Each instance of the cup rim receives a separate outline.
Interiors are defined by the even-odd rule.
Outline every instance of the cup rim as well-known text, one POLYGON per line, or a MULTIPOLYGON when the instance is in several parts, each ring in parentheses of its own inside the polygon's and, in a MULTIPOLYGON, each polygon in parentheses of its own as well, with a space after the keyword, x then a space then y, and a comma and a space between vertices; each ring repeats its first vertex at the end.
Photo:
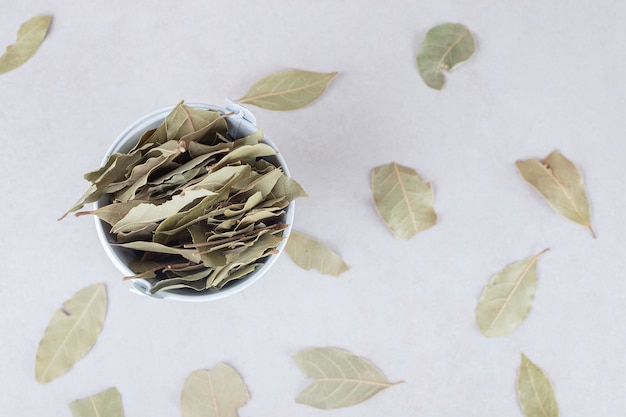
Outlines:
MULTIPOLYGON (((282 253, 292 228, 295 211, 295 201, 291 201, 285 209, 284 219, 287 225, 282 235, 283 239, 276 248, 278 253, 269 255, 261 266, 246 276, 232 282, 228 287, 214 291, 208 290, 184 293, 165 290, 152 294, 148 293, 151 285, 146 279, 136 279, 132 281, 131 292, 157 299, 168 299, 187 302, 202 302, 222 299, 246 289, 261 278, 271 267, 282 253)), ((109 147, 102 160, 103 165, 110 155, 118 151, 130 141, 138 141, 140 136, 154 125, 161 123, 176 105, 171 105, 153 111, 138 119, 122 131, 109 147)), ((240 138, 258 129, 254 117, 245 107, 230 101, 226 109, 215 105, 194 102, 185 104, 191 107, 208 110, 214 110, 224 114, 228 111, 235 114, 226 118, 230 130, 235 128, 240 138)), ((94 215, 97 234, 106 254, 119 271, 126 276, 135 274, 128 266, 120 256, 120 249, 111 245, 111 237, 104 222, 94 215)), ((270 138, 264 136, 263 142, 271 147, 277 152, 275 157, 286 176, 291 176, 287 165, 278 148, 270 138)), ((101 199, 93 203, 94 210, 106 205, 105 198, 101 199)))

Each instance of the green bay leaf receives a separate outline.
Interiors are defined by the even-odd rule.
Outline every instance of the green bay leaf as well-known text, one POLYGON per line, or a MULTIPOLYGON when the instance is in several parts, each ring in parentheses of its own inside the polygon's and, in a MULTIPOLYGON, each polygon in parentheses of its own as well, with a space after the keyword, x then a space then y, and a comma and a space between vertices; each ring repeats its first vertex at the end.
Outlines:
POLYGON ((437 223, 437 216, 434 210, 434 198, 431 185, 423 180, 415 170, 393 163, 373 169, 371 183, 374 201, 378 212, 381 217, 389 227, 397 239, 409 239, 419 232, 428 229, 437 223))
POLYGON ((557 150, 553 152, 544 160, 531 159, 523 161, 517 161, 516 165, 522 177, 538 191, 544 197, 555 212, 568 219, 589 229, 595 239, 595 234, 590 221, 590 209, 581 174, 574 164, 557 150))
POLYGON ((322 409, 332 409, 354 405, 362 402, 388 387, 398 384, 389 382, 383 373, 369 361, 344 350, 332 347, 306 349, 294 355, 294 359, 304 373, 315 381, 297 396, 296 402, 322 409))
POLYGON ((107 296, 104 284, 97 284, 82 289, 73 295, 69 300, 65 302, 62 308, 55 311, 44 333, 37 350, 35 372, 36 380, 41 383, 46 383, 68 372, 71 367, 87 353, 95 343, 102 329, 107 307, 107 296))
POLYGON ((244 96, 239 99, 238 102, 252 104, 265 109, 274 110, 294 110, 305 106, 321 96, 337 73, 321 73, 295 69, 291 69, 272 74, 262 79, 253 85, 244 96))
POLYGON ((551 382, 542 370, 522 353, 521 358, 521 364, 519 369, 517 385, 519 402, 525 417, 559 417, 559 412, 558 405, 551 382))
POLYGON ((71 410, 73 417, 124 417, 124 413, 121 396, 117 388, 113 387, 89 397, 73 401, 69 406, 71 410))
POLYGON ((36 16, 23 23, 19 29, 17 35, 17 39, 15 44, 8 46, 5 52, 0 58, 0 74, 8 72, 17 68, 22 65, 33 56, 41 44, 46 35, 52 19, 52 16, 36 16))
POLYGON ((231 367, 223 363, 219 363, 209 370, 196 370, 190 373, 185 382, 182 391, 180 400, 182 417, 238 417, 237 410, 246 404, 250 398, 246 385, 240 375, 231 367))
POLYGON ((340 256, 321 243, 309 237, 292 230, 288 239, 285 249, 292 260, 300 267, 306 270, 317 269, 320 273, 334 276, 338 276, 347 271, 349 267, 340 256))
POLYGON ((545 249, 540 253, 509 265, 500 271, 491 279, 480 297, 476 310, 476 319, 482 333, 487 337, 496 337, 509 334, 521 324, 530 310, 536 289, 536 265, 540 256, 549 249, 545 249))
POLYGON ((433 89, 441 90, 445 82, 444 70, 451 72, 460 64, 467 60, 474 52, 475 47, 474 40, 471 33, 463 24, 446 23, 434 27, 428 31, 422 43, 420 44, 417 55, 417 62, 419 73, 426 84, 433 89))

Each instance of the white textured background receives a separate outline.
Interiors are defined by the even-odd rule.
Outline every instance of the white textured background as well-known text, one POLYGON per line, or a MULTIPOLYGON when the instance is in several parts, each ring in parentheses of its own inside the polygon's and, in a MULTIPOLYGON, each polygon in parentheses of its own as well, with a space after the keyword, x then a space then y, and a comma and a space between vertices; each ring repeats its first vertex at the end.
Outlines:
POLYGON ((116 385, 121 392, 127 417, 179 415, 179 395, 186 375, 224 360, 237 369, 246 381, 252 397, 239 416, 361 417, 388 416, 478 417, 521 416, 514 387, 521 351, 543 368, 552 380, 563 417, 624 416, 626 368, 625 189, 626 3, 611 0, 534 2, 442 1, 199 1, 30 1, 4 1, 0 15, 0 48, 13 43, 20 24, 37 13, 55 16, 49 35, 33 59, 14 71, 0 76, 0 267, 0 413, 4 416, 71 416, 67 403, 116 385), (341 72, 324 96, 311 106, 294 112, 273 112, 252 108, 260 125, 279 146, 292 172, 313 197, 297 203, 296 228, 330 245, 353 267, 338 279, 300 270, 285 255, 256 285, 230 298, 207 304, 162 302, 134 295, 102 251, 90 218, 55 220, 86 190, 82 174, 97 167, 110 142, 129 124, 146 113, 183 99, 223 105, 226 97, 236 99, 261 77, 286 68, 341 72), (406 381, 357 406, 326 412, 294 403, 294 398, 308 383, 290 356, 303 348, 329 345, 345 348, 374 362, 393 381, 406 381), (81 287, 105 281, 110 301, 104 329, 93 350, 67 374, 45 386, 34 381, 34 360, 38 342, 54 310, 81 287), (375 213, 369 187, 370 169, 393 161, 413 167, 433 184, 440 224, 409 241, 396 241, 375 213), (473 312, 483 286, 500 267, 551 247, 538 263, 539 287, 528 319, 510 336, 489 340, 480 335, 473 312), (559 217, 517 173, 514 160, 545 156, 557 148, 581 168, 586 182, 597 241, 585 229, 559 217), (442 92, 427 88, 417 73, 414 54, 427 29, 442 22, 462 22, 473 31, 478 46, 474 57, 450 76, 442 92))

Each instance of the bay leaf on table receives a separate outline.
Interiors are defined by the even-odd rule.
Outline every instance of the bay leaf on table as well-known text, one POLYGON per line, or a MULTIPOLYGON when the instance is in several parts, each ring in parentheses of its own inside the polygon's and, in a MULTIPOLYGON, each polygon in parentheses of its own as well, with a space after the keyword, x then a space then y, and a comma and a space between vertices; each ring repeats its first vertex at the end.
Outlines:
POLYGON ((537 254, 506 266, 491 279, 485 288, 478 302, 476 309, 476 319, 481 332, 487 337, 496 337, 509 334, 521 324, 530 310, 536 289, 537 278, 536 265, 540 256, 545 253, 548 248, 537 254))
POLYGON ((551 382, 542 370, 522 353, 521 358, 521 364, 518 373, 518 379, 517 383, 518 393, 518 399, 525 417, 559 417, 559 412, 558 405, 551 382))
POLYGON ((555 212, 568 219, 589 229, 593 237, 597 237, 590 223, 590 209, 581 174, 575 165, 558 150, 551 153, 543 162, 537 159, 517 160, 516 165, 522 177, 542 195, 555 212))
POLYGON ((342 349, 331 347, 322 347, 306 349, 294 355, 294 359, 304 374, 316 380, 297 396, 296 402, 322 409, 332 409, 354 405, 362 402, 383 390, 400 382, 390 383, 385 376, 377 367, 367 360, 342 349))
POLYGON ((237 100, 241 103, 254 105, 265 109, 274 110, 294 110, 305 106, 321 96, 327 88, 329 84, 337 74, 337 72, 327 73, 321 73, 295 69, 291 69, 272 74, 262 79, 253 85, 244 96, 237 100))
POLYGON ((52 19, 52 16, 36 16, 23 23, 20 27, 17 34, 17 39, 15 44, 8 46, 5 52, 0 58, 0 74, 6 73, 15 69, 22 65, 34 55, 43 41, 46 35, 52 19))
POLYGON ((73 401, 69 406, 72 413, 73 417, 124 417, 124 413, 121 395, 115 386, 89 397, 73 401))
POLYGON ((434 27, 427 32, 425 37, 419 47, 417 55, 417 62, 419 73, 426 84, 433 89, 441 90, 445 82, 444 70, 451 72, 455 69, 462 63, 469 59, 474 52, 475 48, 474 40, 471 33, 468 28, 461 24, 450 23, 446 23, 434 27))
POLYGON ((63 307, 55 311, 40 341, 36 356, 35 372, 36 380, 41 383, 46 383, 64 374, 90 350, 95 343, 102 329, 107 307, 107 296, 104 284, 97 284, 82 289, 75 293, 69 300, 64 303, 63 307))
POLYGON ((223 363, 219 363, 209 370, 202 369, 191 372, 185 381, 181 395, 181 412, 183 417, 238 417, 237 410, 245 405, 251 399, 244 381, 235 369, 223 363))
POLYGON ((423 180, 415 170, 393 163, 375 168, 372 170, 371 186, 374 200, 377 211, 397 239, 409 239, 419 232, 428 229, 437 223, 437 216, 434 210, 434 198, 431 185, 423 180))
POLYGON ((340 256, 321 243, 305 235, 295 231, 291 231, 285 249, 287 253, 294 263, 305 270, 316 269, 321 273, 334 276, 338 276, 347 271, 349 267, 340 256))

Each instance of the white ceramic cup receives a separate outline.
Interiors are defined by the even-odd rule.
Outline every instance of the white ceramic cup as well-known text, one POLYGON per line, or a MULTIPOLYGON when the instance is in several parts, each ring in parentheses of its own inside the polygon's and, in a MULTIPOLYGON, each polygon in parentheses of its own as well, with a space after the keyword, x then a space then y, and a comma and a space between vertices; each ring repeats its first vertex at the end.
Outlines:
MULTIPOLYGON (((236 293, 248 287, 261 278, 274 263, 282 252, 291 230, 294 216, 295 206, 293 200, 285 210, 285 214, 279 220, 289 225, 283 232, 283 240, 277 247, 278 253, 270 255, 260 260, 263 265, 244 277, 230 282, 222 289, 198 291, 191 289, 164 290, 150 295, 151 283, 144 279, 138 279, 132 280, 131 291, 143 295, 158 299, 168 299, 191 302, 207 301, 220 299, 236 293)), ((175 106, 170 106, 155 111, 137 120, 124 130, 111 145, 104 156, 103 165, 111 154, 128 152, 137 144, 143 132, 158 127, 175 106)), ((221 114, 234 113, 226 118, 229 135, 236 139, 249 135, 258 129, 254 115, 244 107, 227 99, 227 105, 225 109, 217 106, 199 103, 186 103, 187 106, 203 109, 219 111, 221 114)), ((99 238, 107 255, 122 274, 126 276, 135 275, 129 267, 129 263, 136 258, 136 252, 126 248, 112 245, 115 241, 114 236, 109 233, 110 226, 95 216, 96 227, 99 238)), ((278 153, 267 160, 282 168, 285 175, 290 175, 286 164, 274 143, 269 138, 265 137, 263 142, 269 145, 278 153)), ((104 196, 94 204, 94 210, 109 203, 108 196, 104 196)))

